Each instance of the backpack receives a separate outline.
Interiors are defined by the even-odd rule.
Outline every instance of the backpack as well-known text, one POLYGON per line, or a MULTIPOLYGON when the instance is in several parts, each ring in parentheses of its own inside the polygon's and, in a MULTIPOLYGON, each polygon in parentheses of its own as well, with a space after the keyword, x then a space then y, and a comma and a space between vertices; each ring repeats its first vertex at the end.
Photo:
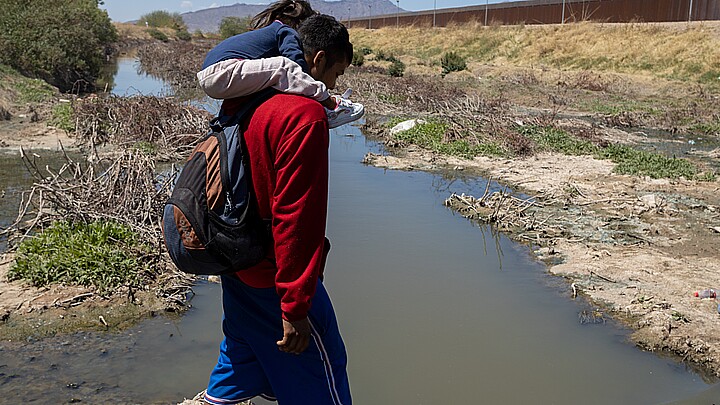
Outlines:
POLYGON ((163 233, 166 246, 174 263, 181 271, 198 275, 218 275, 234 272, 254 266, 266 258, 267 249, 272 243, 270 220, 260 218, 253 189, 245 142, 241 127, 242 120, 276 91, 267 88, 246 102, 238 112, 231 116, 220 115, 210 122, 211 130, 192 151, 175 184, 171 196, 166 203, 163 218, 163 233))

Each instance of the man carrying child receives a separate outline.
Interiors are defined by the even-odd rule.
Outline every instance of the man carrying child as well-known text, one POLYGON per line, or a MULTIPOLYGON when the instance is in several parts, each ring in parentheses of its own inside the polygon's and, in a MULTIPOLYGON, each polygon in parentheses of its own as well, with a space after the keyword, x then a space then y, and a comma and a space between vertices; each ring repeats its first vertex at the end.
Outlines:
MULTIPOLYGON (((224 319, 222 326, 225 337, 220 346, 220 355, 202 399, 211 404, 236 404, 258 396, 277 401, 282 405, 351 405, 351 397, 346 369, 347 357, 332 305, 322 282, 325 260, 330 248, 325 236, 328 195, 328 156, 329 134, 328 114, 318 100, 290 93, 277 93, 260 105, 243 124, 252 181, 261 218, 271 218, 273 241, 267 259, 256 266, 222 277, 224 319)), ((298 28, 308 75, 331 90, 352 59, 352 45, 346 28, 333 17, 314 13, 302 22, 298 28)), ((223 112, 230 115, 242 103, 242 99, 225 100, 223 112)))

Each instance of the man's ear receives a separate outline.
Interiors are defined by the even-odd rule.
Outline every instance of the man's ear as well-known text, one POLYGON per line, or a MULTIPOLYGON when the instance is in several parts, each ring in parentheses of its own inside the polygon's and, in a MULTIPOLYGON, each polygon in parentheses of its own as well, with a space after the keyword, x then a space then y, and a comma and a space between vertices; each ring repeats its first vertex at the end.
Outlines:
POLYGON ((314 55, 313 60, 313 66, 319 71, 324 71, 327 60, 327 56, 324 50, 320 50, 314 55))

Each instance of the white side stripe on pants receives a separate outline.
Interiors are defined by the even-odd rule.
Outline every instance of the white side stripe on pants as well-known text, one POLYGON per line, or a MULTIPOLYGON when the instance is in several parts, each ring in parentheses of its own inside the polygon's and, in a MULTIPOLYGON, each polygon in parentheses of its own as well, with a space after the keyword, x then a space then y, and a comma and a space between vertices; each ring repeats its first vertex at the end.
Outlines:
POLYGON ((310 323, 312 330, 311 334, 316 345, 321 355, 321 358, 325 366, 326 375, 328 382, 329 388, 333 399, 333 403, 337 405, 342 405, 339 394, 338 394, 332 369, 328 355, 321 338, 315 327, 311 321, 310 323))

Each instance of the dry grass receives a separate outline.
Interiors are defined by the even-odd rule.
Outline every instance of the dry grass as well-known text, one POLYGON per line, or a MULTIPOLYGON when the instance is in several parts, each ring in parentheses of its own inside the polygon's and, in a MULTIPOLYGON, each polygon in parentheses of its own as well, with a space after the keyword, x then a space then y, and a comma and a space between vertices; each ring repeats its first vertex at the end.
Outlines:
POLYGON ((484 27, 478 24, 467 24, 450 27, 431 29, 418 27, 384 28, 375 30, 351 29, 351 38, 356 48, 368 47, 374 51, 417 57, 436 65, 444 52, 454 51, 474 62, 535 66, 539 64, 560 68, 601 70, 623 73, 637 73, 720 84, 720 38, 717 25, 711 22, 692 24, 608 24, 584 22, 575 24, 534 26, 496 26, 484 27))
POLYGON ((146 28, 138 25, 127 23, 119 23, 115 22, 114 25, 117 31, 120 38, 128 40, 151 40, 152 38, 148 33, 146 28))

